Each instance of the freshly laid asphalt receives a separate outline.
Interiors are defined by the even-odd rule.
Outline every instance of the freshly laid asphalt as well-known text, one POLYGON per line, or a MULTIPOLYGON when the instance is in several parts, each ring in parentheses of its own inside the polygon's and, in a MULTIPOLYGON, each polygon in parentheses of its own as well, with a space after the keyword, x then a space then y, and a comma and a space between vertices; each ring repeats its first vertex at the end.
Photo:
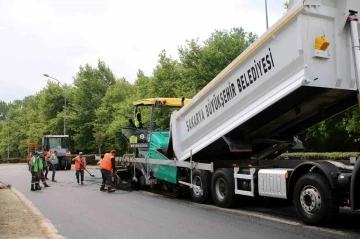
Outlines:
POLYGON ((100 192, 99 190, 101 179, 100 171, 96 169, 88 169, 96 177, 91 177, 85 171, 85 185, 78 185, 75 178, 75 170, 65 171, 56 171, 56 183, 49 182, 51 188, 44 188, 40 191, 30 192, 30 183, 31 177, 26 165, 20 164, 16 165, 0 165, 0 182, 10 184, 25 195, 52 223, 65 238, 154 238, 158 239, 165 238, 247 238, 353 238, 360 237, 359 213, 342 212, 334 228, 321 228, 304 226, 297 219, 292 207, 276 207, 272 208, 257 206, 244 207, 240 209, 224 210, 211 205, 202 205, 193 203, 189 200, 183 200, 143 191, 134 191, 130 192, 118 190, 114 193, 100 192))

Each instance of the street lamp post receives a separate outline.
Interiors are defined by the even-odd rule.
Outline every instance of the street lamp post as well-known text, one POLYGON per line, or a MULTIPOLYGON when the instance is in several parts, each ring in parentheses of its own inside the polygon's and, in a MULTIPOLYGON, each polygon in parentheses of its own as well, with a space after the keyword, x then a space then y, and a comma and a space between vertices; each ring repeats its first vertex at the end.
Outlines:
MULTIPOLYGON (((66 91, 64 88, 64 97, 65 101, 64 106, 64 125, 63 134, 66 135, 66 117, 67 97, 66 91)), ((56 81, 62 86, 64 86, 60 81, 55 78, 48 75, 49 74, 44 74, 45 77, 50 78, 56 81)))
MULTIPOLYGON (((64 107, 64 130, 63 134, 66 135, 66 118, 67 102, 67 93, 65 88, 64 91, 64 96, 65 100, 64 107)), ((60 81, 55 78, 50 76, 47 74, 43 74, 45 77, 50 78, 58 82, 60 85, 64 87, 64 86, 60 81)), ((86 82, 88 80, 86 79, 81 79, 82 82, 86 82)))
POLYGON ((8 161, 10 157, 10 119, 11 118, 7 117, 8 125, 8 136, 7 134, 8 142, 8 150, 7 148, 8 154, 8 161))
MULTIPOLYGON (((0 112, 0 120, 3 120, 3 122, 6 118, 7 120, 7 118, 3 112, 0 112)), ((8 142, 8 160, 9 158, 9 120, 8 123, 8 138, 7 136, 8 142)))
MULTIPOLYGON (((7 123, 7 158, 10 159, 10 115, 9 113, 5 114, 1 112, 0 113, 0 120, 4 120, 5 121, 6 119, 7 123)), ((22 109, 22 106, 21 107, 22 109)))
POLYGON ((7 157, 9 160, 10 156, 10 120, 9 116, 4 114, 5 113, 0 112, 0 120, 7 121, 7 151, 8 157, 7 157))
POLYGON ((265 0, 265 5, 266 19, 266 28, 268 31, 269 26, 268 28, 268 15, 267 4, 267 0, 265 0))

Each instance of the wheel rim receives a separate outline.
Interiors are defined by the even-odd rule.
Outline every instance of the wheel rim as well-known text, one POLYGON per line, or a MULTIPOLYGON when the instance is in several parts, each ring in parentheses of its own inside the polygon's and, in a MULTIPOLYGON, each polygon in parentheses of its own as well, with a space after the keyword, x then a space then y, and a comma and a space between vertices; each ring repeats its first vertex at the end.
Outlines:
POLYGON ((321 197, 319 192, 315 187, 311 186, 306 186, 308 187, 304 187, 300 195, 300 202, 303 209, 306 213, 311 214, 316 214, 321 208, 321 197))
POLYGON ((226 184, 223 178, 219 178, 216 180, 215 187, 215 191, 218 199, 222 200, 226 197, 227 193, 227 191, 226 184))
POLYGON ((195 176, 193 179, 193 184, 195 184, 195 185, 200 187, 201 190, 198 189, 194 187, 193 190, 194 194, 197 196, 201 196, 202 194, 202 182, 200 177, 199 176, 195 176))

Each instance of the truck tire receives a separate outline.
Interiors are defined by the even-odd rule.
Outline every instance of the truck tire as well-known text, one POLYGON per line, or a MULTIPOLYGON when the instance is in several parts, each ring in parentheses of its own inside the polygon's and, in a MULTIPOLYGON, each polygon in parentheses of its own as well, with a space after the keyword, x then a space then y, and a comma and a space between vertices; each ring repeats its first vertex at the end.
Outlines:
POLYGON ((70 158, 65 159, 67 160, 67 163, 66 170, 70 170, 71 169, 72 161, 70 158))
POLYGON ((212 197, 213 199, 215 204, 219 207, 226 208, 233 206, 234 203, 236 199, 234 181, 234 173, 233 169, 227 168, 221 168, 216 171, 213 175, 212 180, 212 187, 211 185, 212 197))
POLYGON ((65 168, 65 163, 63 159, 62 158, 60 159, 59 157, 59 161, 57 166, 57 170, 64 170, 65 168))
POLYGON ((130 179, 125 179, 117 178, 116 187, 118 189, 128 191, 132 191, 133 189, 132 180, 130 179))
POLYGON ((194 184, 201 187, 202 191, 203 192, 200 192, 194 188, 190 188, 190 195, 193 201, 199 203, 203 203, 207 202, 210 197, 211 189, 211 173, 207 171, 197 169, 193 171, 193 184, 194 184))
POLYGON ((313 173, 307 173, 298 179, 295 185, 293 194, 294 204, 298 215, 302 220, 305 224, 319 226, 328 224, 339 212, 339 204, 336 198, 336 194, 331 188, 329 183, 325 177, 319 174, 313 173))

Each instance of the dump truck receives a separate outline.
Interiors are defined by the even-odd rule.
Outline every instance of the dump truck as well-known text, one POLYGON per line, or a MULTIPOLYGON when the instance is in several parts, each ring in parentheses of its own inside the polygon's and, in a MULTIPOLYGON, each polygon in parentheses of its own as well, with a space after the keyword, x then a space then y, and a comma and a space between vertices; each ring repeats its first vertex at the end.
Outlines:
POLYGON ((234 206, 235 200, 246 203, 245 199, 258 197, 283 199, 292 202, 300 219, 307 225, 325 225, 331 222, 339 212, 340 207, 347 207, 354 211, 360 209, 360 159, 351 164, 328 160, 276 160, 277 156, 293 148, 302 149, 303 145, 298 136, 300 132, 353 106, 360 105, 360 67, 359 26, 357 14, 360 9, 360 0, 311 0, 297 1, 289 1, 289 9, 281 18, 224 69, 191 99, 179 98, 161 98, 145 99, 134 102, 135 121, 141 120, 139 108, 147 106, 150 110, 149 122, 141 127, 128 127, 122 129, 123 136, 128 140, 129 146, 135 149, 134 153, 123 155, 117 173, 120 177, 120 186, 128 180, 141 187, 160 185, 175 192, 188 190, 193 201, 201 204, 212 199, 216 206, 226 208, 234 206), (169 116, 169 128, 159 129, 153 125, 156 110, 163 107, 175 107, 169 116))
MULTIPOLYGON (((44 152, 46 155, 49 151, 51 155, 55 151, 57 151, 57 156, 59 160, 59 162, 57 165, 57 169, 62 170, 70 170, 71 168, 72 161, 70 149, 70 139, 69 135, 43 135, 42 140, 41 144, 44 152)), ((52 169, 52 165, 50 165, 50 169, 52 169)))

